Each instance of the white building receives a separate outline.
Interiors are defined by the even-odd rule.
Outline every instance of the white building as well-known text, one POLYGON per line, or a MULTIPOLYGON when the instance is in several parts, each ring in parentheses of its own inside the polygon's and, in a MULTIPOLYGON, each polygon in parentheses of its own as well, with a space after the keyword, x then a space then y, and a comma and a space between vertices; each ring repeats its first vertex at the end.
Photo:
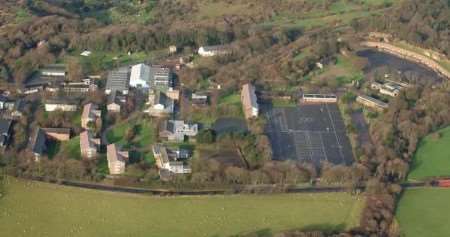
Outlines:
POLYGON ((160 144, 157 144, 152 147, 153 152, 156 162, 157 167, 161 170, 165 170, 175 174, 187 174, 192 172, 192 171, 189 165, 182 161, 176 159, 176 157, 170 157, 168 153, 168 151, 166 147, 160 144))
POLYGON ((254 86, 249 83, 243 86, 241 93, 241 100, 243 107, 244 112, 246 119, 257 117, 259 113, 259 106, 257 102, 257 99, 254 86))
POLYGON ((211 57, 221 55, 225 55, 230 53, 229 49, 227 46, 221 45, 216 45, 214 46, 203 46, 199 48, 198 53, 200 56, 205 57, 211 57))
POLYGON ((307 103, 337 103, 337 96, 333 94, 303 94, 302 101, 302 102, 307 103))
POLYGON ((84 51, 79 55, 86 57, 88 57, 93 53, 90 51, 86 50, 84 51))
POLYGON ((198 124, 186 123, 184 121, 180 120, 168 120, 170 121, 165 121, 161 124, 160 131, 160 136, 170 141, 184 141, 185 136, 190 137, 195 137, 198 133, 198 124))
POLYGON ((400 91, 403 88, 400 85, 390 82, 382 84, 381 83, 373 82, 371 85, 371 89, 378 91, 381 94, 386 95, 392 97, 396 97, 399 95, 400 91))
POLYGON ((61 64, 50 64, 52 65, 48 65, 40 70, 42 76, 55 77, 65 77, 66 75, 66 69, 65 65, 61 64))
POLYGON ((135 65, 131 68, 130 81, 129 83, 131 87, 145 88, 149 88, 150 86, 150 82, 149 84, 150 78, 150 67, 144 64, 139 64, 135 65))
POLYGON ((58 111, 56 110, 67 112, 73 112, 77 110, 78 109, 78 105, 74 103, 68 102, 52 101, 48 100, 50 101, 45 102, 45 111, 49 112, 58 111))

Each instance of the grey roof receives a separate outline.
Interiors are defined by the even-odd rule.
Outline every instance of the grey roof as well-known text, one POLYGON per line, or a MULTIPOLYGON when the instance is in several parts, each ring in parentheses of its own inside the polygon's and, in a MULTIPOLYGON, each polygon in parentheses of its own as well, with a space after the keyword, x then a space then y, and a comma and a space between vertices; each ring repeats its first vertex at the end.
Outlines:
POLYGON ((170 87, 171 81, 171 72, 169 68, 160 66, 152 66, 150 69, 150 81, 152 85, 153 86, 160 89, 166 89, 170 87))
POLYGON ((40 128, 38 128, 36 132, 35 136, 32 142, 32 152, 37 154, 42 155, 46 150, 47 149, 46 144, 46 135, 45 131, 40 128))
POLYGON ((110 95, 108 95, 107 100, 107 104, 111 104, 114 103, 119 104, 125 99, 125 95, 124 97, 119 91, 114 91, 116 90, 112 91, 110 95))
POLYGON ((130 71, 129 67, 122 67, 108 73, 107 83, 106 84, 106 88, 107 90, 116 91, 121 91, 128 90, 129 86, 129 82, 128 84, 130 71))
POLYGON ((66 66, 63 64, 52 64, 48 65, 44 67, 39 71, 43 72, 58 72, 65 73, 66 71, 66 66))
POLYGON ((167 120, 166 129, 166 130, 172 133, 175 133, 175 125, 173 120, 169 120, 168 122, 167 120))
POLYGON ((171 107, 174 103, 174 101, 170 98, 168 97, 163 93, 159 91, 158 91, 156 95, 156 98, 155 103, 157 104, 161 104, 165 106, 166 107, 171 107))
MULTIPOLYGON (((47 86, 51 85, 52 81, 56 79, 57 80, 60 78, 58 77, 52 77, 44 76, 38 73, 35 73, 24 82, 24 87, 29 88, 43 86, 47 86)), ((65 78, 61 78, 62 81, 65 78)))
POLYGON ((9 138, 10 134, 10 130, 12 122, 12 120, 10 120, 0 119, 0 145, 2 146, 6 145, 7 142, 9 138))
POLYGON ((10 128, 11 128, 12 120, 0 119, 0 135, 9 134, 10 128))

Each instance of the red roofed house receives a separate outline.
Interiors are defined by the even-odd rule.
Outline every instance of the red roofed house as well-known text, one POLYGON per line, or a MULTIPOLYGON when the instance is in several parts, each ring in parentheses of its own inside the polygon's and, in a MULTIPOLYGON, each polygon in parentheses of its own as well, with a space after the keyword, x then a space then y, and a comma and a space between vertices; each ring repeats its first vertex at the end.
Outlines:
POLYGON ((129 157, 129 156, 128 152, 124 151, 120 151, 116 145, 117 144, 109 144, 107 147, 107 153, 108 167, 111 175, 119 175, 124 173, 125 172, 126 162, 128 161, 129 157))
POLYGON ((85 131, 80 134, 80 144, 81 156, 86 159, 91 159, 97 156, 97 151, 98 147, 100 144, 100 139, 95 139, 90 131, 85 131))
POLYGON ((87 129, 89 129, 89 123, 95 123, 99 117, 100 119, 101 117, 101 110, 98 109, 98 106, 92 103, 87 103, 89 104, 84 105, 83 110, 81 117, 81 124, 82 128, 87 129))

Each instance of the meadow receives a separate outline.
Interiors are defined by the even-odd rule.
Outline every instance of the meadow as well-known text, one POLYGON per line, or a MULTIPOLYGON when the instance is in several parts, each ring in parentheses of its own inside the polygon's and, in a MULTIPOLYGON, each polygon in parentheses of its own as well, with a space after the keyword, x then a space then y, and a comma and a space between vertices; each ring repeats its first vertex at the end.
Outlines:
POLYGON ((135 236, 171 237, 176 236, 192 237, 211 236, 218 237, 236 235, 256 231, 274 232, 295 228, 345 229, 358 225, 360 214, 364 204, 364 198, 343 193, 297 194, 210 196, 189 196, 163 197, 96 191, 7 178, 6 194, 0 201, 0 228, 3 236, 43 236, 47 237, 60 236, 98 236, 135 236))
POLYGON ((424 179, 429 177, 444 176, 450 176, 450 127, 447 127, 432 134, 422 139, 414 156, 413 161, 410 172, 408 176, 408 180, 419 180, 424 179), (440 134, 437 137, 436 134, 440 134))
POLYGON ((440 237, 447 236, 450 231, 450 225, 448 225, 448 221, 450 218, 450 213, 446 210, 449 206, 447 201, 450 200, 450 189, 430 188, 422 188, 418 189, 414 189, 406 190, 401 199, 398 206, 396 216, 400 225, 402 236, 411 237, 421 237, 425 236, 430 237, 440 237))

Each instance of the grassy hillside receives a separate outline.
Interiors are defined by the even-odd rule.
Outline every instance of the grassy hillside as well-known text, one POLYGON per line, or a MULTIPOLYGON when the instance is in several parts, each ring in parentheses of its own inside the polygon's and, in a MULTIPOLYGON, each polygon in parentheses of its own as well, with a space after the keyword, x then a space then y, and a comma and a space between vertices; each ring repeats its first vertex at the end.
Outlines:
POLYGON ((423 179, 428 177, 439 176, 450 176, 450 127, 448 127, 439 131, 435 134, 430 135, 426 137, 420 142, 411 167, 411 171, 408 178, 412 180, 423 179))
POLYGON ((410 237, 421 237, 425 236, 430 237, 438 237, 449 236, 450 230, 450 225, 448 225, 448 221, 450 218, 450 213, 447 209, 449 208, 448 201, 450 198, 450 189, 435 189, 426 188, 422 189, 407 190, 401 199, 398 207, 396 216, 397 216, 403 236, 410 237))
POLYGON ((51 184, 21 181, 10 178, 7 187, 7 194, 0 202, 0 227, 3 236, 43 236, 47 237, 58 236, 95 236, 99 237, 104 236, 151 236, 155 237, 162 236, 166 237, 177 236, 193 237, 204 236, 226 236, 265 229, 272 231, 277 231, 294 228, 304 228, 314 226, 318 228, 348 228, 357 225, 363 204, 363 198, 341 193, 265 195, 261 196, 246 195, 222 196, 161 197, 104 192, 57 186, 51 184))

